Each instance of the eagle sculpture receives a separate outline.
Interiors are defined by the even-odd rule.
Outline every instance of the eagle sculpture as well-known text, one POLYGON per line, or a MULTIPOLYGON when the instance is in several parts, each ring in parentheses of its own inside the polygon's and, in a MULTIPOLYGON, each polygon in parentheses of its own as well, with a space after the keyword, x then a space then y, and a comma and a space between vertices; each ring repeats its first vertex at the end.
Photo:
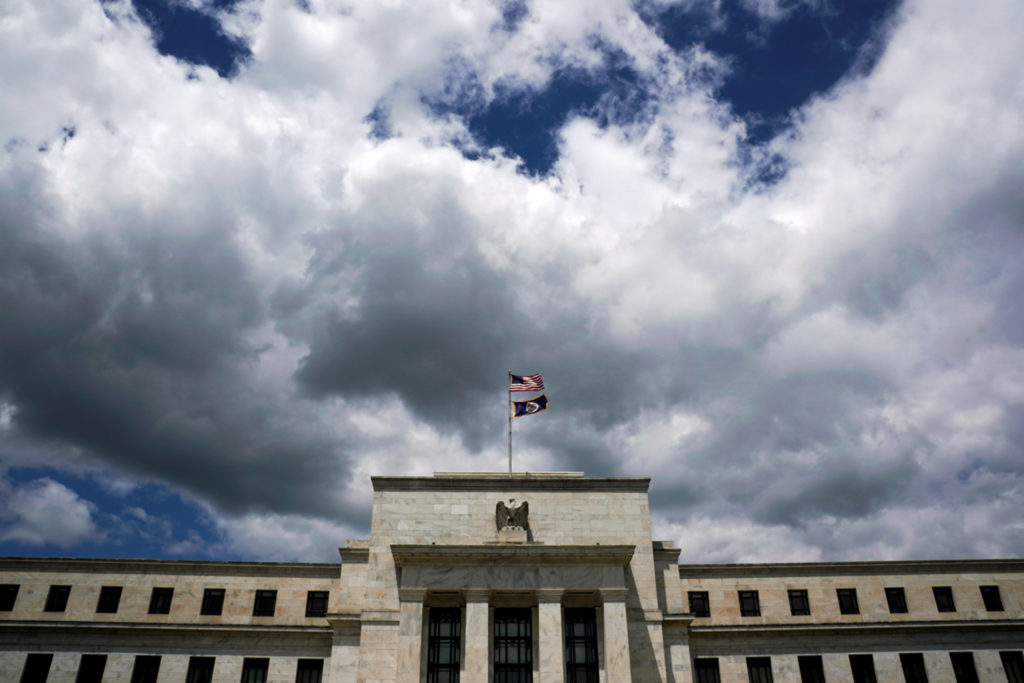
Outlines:
POLYGON ((508 527, 528 528, 528 517, 529 507, 527 501, 523 501, 521 505, 515 507, 515 499, 509 499, 509 506, 500 500, 496 506, 496 522, 498 530, 508 527))

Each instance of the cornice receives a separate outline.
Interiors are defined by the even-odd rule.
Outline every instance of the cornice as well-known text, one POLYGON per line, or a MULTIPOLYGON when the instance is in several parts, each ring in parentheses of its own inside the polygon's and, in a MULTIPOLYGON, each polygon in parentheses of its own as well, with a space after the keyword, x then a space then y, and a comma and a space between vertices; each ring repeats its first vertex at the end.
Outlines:
POLYGON ((420 566, 576 566, 609 566, 624 567, 629 564, 635 549, 634 545, 523 545, 505 546, 496 544, 488 545, 396 545, 390 546, 397 567, 420 566))
POLYGON ((718 626, 690 626, 689 631, 695 637, 726 637, 735 636, 754 637, 758 635, 777 635, 784 634, 790 636, 818 634, 846 635, 857 634, 888 634, 910 632, 978 632, 993 630, 1002 633, 1013 631, 1024 630, 1024 620, 1018 619, 1000 620, 924 621, 843 623, 791 624, 724 625, 718 626))
POLYGON ((966 559, 962 560, 934 560, 792 563, 732 564, 685 564, 678 567, 681 578, 712 578, 735 577, 829 575, 858 575, 929 574, 976 572, 1003 572, 1024 573, 1024 559, 966 559))
POLYGON ((339 564, 309 563, 178 560, 72 558, 0 557, 0 571, 25 571, 110 573, 227 575, 304 577, 319 578, 337 578, 339 564))
POLYGON ((494 475, 469 475, 422 477, 372 476, 371 480, 374 491, 583 491, 630 492, 647 493, 651 478, 589 478, 574 476, 516 474, 511 477, 494 475))

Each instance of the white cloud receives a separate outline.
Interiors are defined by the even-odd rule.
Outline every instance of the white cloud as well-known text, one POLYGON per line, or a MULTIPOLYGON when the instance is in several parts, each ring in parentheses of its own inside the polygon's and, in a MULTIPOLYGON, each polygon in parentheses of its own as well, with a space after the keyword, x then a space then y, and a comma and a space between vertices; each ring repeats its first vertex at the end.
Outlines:
POLYGON ((101 535, 93 519, 94 506, 60 483, 48 478, 42 478, 19 484, 0 482, 0 491, 6 501, 0 505, 0 522, 4 523, 0 531, 0 541, 10 541, 27 546, 42 546, 50 544, 62 547, 72 547, 84 541, 101 539, 101 535))

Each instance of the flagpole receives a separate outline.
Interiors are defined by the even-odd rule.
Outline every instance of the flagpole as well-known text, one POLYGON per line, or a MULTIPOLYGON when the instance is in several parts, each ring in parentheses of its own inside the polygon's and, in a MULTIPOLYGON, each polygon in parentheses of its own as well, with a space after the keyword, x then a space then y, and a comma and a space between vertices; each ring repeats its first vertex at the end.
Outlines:
POLYGON ((508 451, 509 473, 509 477, 512 478, 512 421, 511 398, 511 380, 512 374, 510 368, 508 371, 508 402, 506 405, 506 410, 508 414, 508 451))

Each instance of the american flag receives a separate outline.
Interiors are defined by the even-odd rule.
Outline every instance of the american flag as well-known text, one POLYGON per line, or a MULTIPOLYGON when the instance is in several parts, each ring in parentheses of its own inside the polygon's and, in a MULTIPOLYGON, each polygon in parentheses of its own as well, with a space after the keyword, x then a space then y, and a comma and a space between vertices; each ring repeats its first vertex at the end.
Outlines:
POLYGON ((510 375, 511 384, 510 391, 540 391, 544 390, 544 384, 540 373, 524 376, 510 375))

